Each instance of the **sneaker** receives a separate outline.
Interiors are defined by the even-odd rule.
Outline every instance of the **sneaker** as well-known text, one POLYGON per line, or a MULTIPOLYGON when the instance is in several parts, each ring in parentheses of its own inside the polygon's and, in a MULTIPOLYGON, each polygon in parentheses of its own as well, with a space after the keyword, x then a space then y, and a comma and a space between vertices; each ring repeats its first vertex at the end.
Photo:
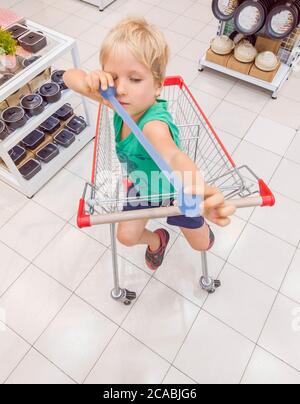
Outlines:
POLYGON ((153 270, 154 271, 156 270, 162 265, 167 246, 169 242, 170 238, 170 235, 167 230, 163 229, 157 229, 154 233, 158 234, 160 238, 161 242, 159 249, 155 251, 151 251, 149 247, 147 249, 145 257, 146 263, 149 269, 153 270))

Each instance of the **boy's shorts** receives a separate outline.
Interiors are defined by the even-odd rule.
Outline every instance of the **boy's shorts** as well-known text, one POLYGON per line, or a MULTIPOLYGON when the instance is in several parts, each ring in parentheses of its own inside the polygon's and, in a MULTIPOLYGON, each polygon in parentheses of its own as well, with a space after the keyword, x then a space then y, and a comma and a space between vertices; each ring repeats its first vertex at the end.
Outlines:
MULTIPOLYGON (((180 216, 171 216, 167 218, 167 223, 172 226, 176 226, 189 229, 199 229, 205 224, 205 220, 202 216, 196 217, 187 217, 182 215, 180 216)), ((159 202, 151 204, 151 201, 143 201, 143 204, 139 204, 138 205, 136 201, 131 204, 128 201, 127 204, 123 206, 123 211, 142 210, 140 209, 158 208, 163 205, 165 206, 166 201, 159 202)), ((169 199, 167 206, 172 206, 174 202, 174 199, 169 199)), ((128 189, 128 195, 132 190, 133 186, 128 189)), ((139 196, 140 196, 137 192, 137 200, 139 196)))

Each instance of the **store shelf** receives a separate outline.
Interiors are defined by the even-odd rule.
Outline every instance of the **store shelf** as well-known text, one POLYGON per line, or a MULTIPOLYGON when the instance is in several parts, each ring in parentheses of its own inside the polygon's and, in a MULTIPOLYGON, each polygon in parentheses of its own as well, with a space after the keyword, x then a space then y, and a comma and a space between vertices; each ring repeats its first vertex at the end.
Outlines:
MULTIPOLYGON (((217 64, 207 61, 204 55, 199 62, 199 70, 202 71, 205 67, 213 70, 238 79, 269 91, 272 93, 272 98, 276 99, 280 90, 299 62, 300 58, 300 26, 294 30, 286 40, 282 41, 278 56, 281 62, 281 66, 272 82, 268 82, 227 68, 217 64)), ((232 20, 225 22, 220 20, 217 32, 217 36, 225 35, 229 36, 235 30, 234 21, 232 20)))
POLYGON ((27 68, 21 71, 5 84, 0 87, 0 103, 6 99, 12 94, 29 82, 58 59, 71 50, 76 44, 74 39, 65 35, 56 32, 33 22, 27 21, 27 26, 34 31, 42 31, 47 36, 48 42, 48 46, 37 54, 41 55, 41 58, 27 68))
POLYGON ((269 91, 274 92, 279 88, 282 82, 286 80, 290 73, 290 67, 285 64, 282 64, 277 74, 272 82, 267 82, 248 75, 243 74, 238 72, 231 69, 226 68, 220 65, 207 61, 204 56, 200 62, 199 68, 201 69, 204 67, 206 67, 227 75, 252 84, 265 89, 269 91))
MULTIPOLYGON (((48 164, 42 164, 42 170, 34 177, 29 181, 25 180, 13 162, 8 152, 15 146, 21 142, 26 136, 40 126, 46 119, 52 115, 63 105, 69 101, 73 97, 74 92, 67 90, 62 93, 61 99, 56 103, 47 105, 44 112, 36 117, 30 118, 25 126, 15 131, 0 143, 0 158, 3 160, 6 167, 0 166, 0 180, 1 180, 29 197, 33 196, 57 173, 89 142, 94 138, 94 130, 91 129, 91 112, 90 107, 85 98, 80 96, 83 109, 83 114, 87 124, 87 128, 81 135, 77 136, 75 141, 69 148, 65 149, 60 147, 60 154, 48 164)), ((17 91, 53 64, 64 55, 70 52, 72 56, 73 64, 76 69, 80 67, 78 51, 76 43, 74 39, 27 20, 26 23, 29 28, 35 31, 42 31, 46 36, 49 44, 38 54, 42 57, 27 68, 21 71, 5 84, 0 87, 0 101, 4 100, 17 91)))
POLYGON ((21 141, 29 134, 37 128, 49 117, 55 113, 61 106, 68 102, 70 98, 74 95, 74 92, 67 90, 63 94, 61 99, 57 102, 53 104, 48 104, 45 109, 43 113, 35 117, 29 119, 29 120, 25 126, 15 131, 6 139, 0 143, 0 146, 3 146, 4 150, 8 151, 10 150, 21 141))
MULTIPOLYGON (((68 163, 79 151, 93 139, 94 135, 94 131, 92 127, 87 127, 80 135, 76 136, 75 142, 68 148, 64 148, 58 145, 60 152, 58 156, 50 162, 46 164, 41 162, 42 170, 38 174, 29 181, 22 179, 23 186, 25 196, 31 197, 68 163)), ((0 166, 0 175, 3 181, 10 185, 14 188, 18 190, 21 185, 16 179, 14 175, 7 170, 2 166, 0 166)))

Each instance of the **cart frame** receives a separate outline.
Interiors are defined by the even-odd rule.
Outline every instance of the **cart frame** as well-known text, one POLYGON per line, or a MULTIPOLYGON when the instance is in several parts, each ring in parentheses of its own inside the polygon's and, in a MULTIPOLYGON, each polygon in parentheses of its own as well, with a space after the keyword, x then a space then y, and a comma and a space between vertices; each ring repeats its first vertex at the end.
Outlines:
MULTIPOLYGON (((181 77, 167 77, 164 84, 164 91, 170 108, 176 117, 174 119, 180 130, 183 149, 195 162, 203 172, 206 182, 219 187, 227 199, 238 208, 260 206, 271 206, 275 205, 275 199, 271 191, 262 179, 258 178, 248 166, 237 167, 207 118, 181 77)), ((97 123, 97 128, 95 140, 91 183, 86 183, 82 197, 79 203, 77 222, 79 228, 89 227, 100 224, 110 224, 114 285, 111 295, 113 299, 128 305, 136 298, 136 294, 120 287, 118 267, 116 235, 116 223, 145 218, 151 219, 182 215, 180 208, 170 205, 161 207, 123 212, 122 207, 128 199, 126 190, 127 182, 124 191, 124 173, 113 149, 114 138, 112 128, 112 123, 109 119, 110 112, 107 107, 100 105, 97 123), (116 181, 114 182, 109 174, 115 174, 116 181)), ((207 252, 202 252, 202 265, 203 275, 200 280, 200 287, 209 293, 214 293, 216 289, 221 286, 220 281, 212 279, 209 275, 207 260, 207 252)), ((169 200, 177 195, 164 195, 164 199, 169 200)), ((137 198, 132 200, 138 202, 142 199, 137 198)))

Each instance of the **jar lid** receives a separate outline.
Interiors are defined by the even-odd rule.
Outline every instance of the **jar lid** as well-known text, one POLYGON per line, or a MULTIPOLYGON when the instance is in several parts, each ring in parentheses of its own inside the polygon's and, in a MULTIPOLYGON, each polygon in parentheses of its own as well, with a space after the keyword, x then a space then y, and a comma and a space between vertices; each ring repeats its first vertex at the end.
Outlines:
POLYGON ((256 58, 255 63, 255 64, 258 69, 268 72, 273 71, 277 68, 280 63, 280 62, 278 58, 273 52, 268 51, 260 53, 256 58))
POLYGON ((6 122, 11 122, 9 123, 17 122, 23 118, 25 114, 23 108, 19 107, 10 107, 6 109, 5 109, 2 114, 2 119, 6 122))
POLYGON ((31 94, 22 98, 21 102, 21 106, 26 109, 33 109, 39 107, 43 102, 43 100, 41 96, 37 94, 31 94))
POLYGON ((4 84, 12 78, 14 77, 14 74, 7 73, 0 77, 0 86, 4 84))
POLYGON ((25 68, 29 66, 42 57, 40 56, 33 56, 29 58, 24 60, 22 63, 25 68))
POLYGON ((213 0, 212 5, 212 10, 214 15, 218 20, 225 21, 229 21, 233 16, 235 11, 239 5, 241 0, 213 0))
POLYGON ((252 35, 256 33, 262 29, 266 20, 267 14, 268 9, 265 2, 257 0, 246 0, 240 5, 236 11, 234 19, 235 25, 237 30, 241 33, 248 35, 252 35))
POLYGON ((267 35, 272 38, 277 39, 282 39, 290 35, 290 34, 297 26, 300 21, 300 6, 294 3, 284 1, 275 4, 271 9, 267 19, 266 28, 267 35))
POLYGON ((52 96, 57 94, 60 90, 60 86, 56 83, 47 83, 43 85, 42 86, 39 91, 39 93, 43 96, 52 96))
POLYGON ((243 63, 250 63, 254 61, 257 55, 257 51, 255 47, 247 40, 243 40, 236 46, 235 51, 235 58, 239 61, 243 63))
POLYGON ((65 70, 60 70, 53 72, 53 74, 51 76, 52 81, 59 84, 62 83, 64 83, 63 78, 63 76, 65 72, 65 70))
POLYGON ((227 36, 225 35, 221 35, 223 36, 218 36, 212 40, 211 45, 211 50, 217 54, 224 55, 231 53, 235 46, 233 41, 227 36))

